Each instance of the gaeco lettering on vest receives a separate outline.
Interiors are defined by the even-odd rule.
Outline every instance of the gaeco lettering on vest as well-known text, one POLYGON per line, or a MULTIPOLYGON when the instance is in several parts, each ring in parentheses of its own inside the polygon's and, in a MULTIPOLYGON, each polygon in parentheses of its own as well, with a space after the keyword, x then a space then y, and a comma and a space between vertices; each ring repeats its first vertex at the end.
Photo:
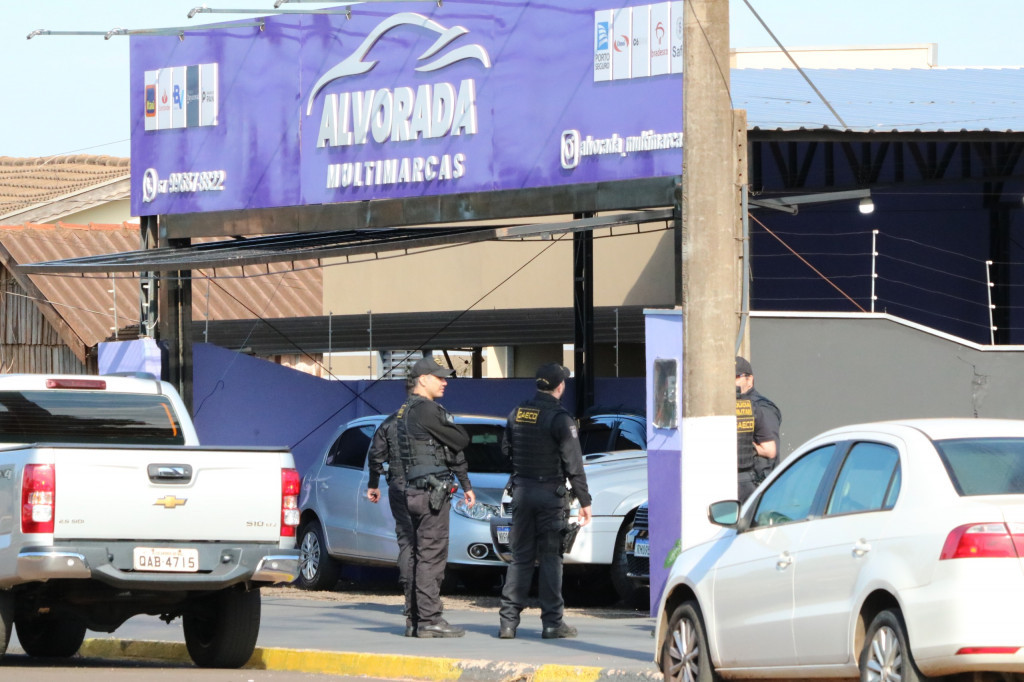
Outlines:
POLYGON ((520 407, 517 409, 515 423, 536 424, 540 413, 538 409, 520 407))

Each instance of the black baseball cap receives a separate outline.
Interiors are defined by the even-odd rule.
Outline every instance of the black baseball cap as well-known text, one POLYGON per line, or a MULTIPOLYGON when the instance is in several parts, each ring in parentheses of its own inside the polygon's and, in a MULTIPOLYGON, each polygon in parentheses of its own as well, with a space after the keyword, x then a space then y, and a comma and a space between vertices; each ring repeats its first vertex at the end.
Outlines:
POLYGON ((441 366, 431 357, 424 357, 416 362, 413 366, 410 375, 413 378, 426 375, 431 375, 443 378, 448 378, 454 375, 454 370, 441 366))
POLYGON ((570 370, 559 363, 550 363, 540 366, 536 373, 536 384, 539 389, 547 391, 552 391, 560 384, 571 376, 570 370))
POLYGON ((748 360, 740 356, 736 356, 735 363, 735 372, 736 376, 745 375, 753 375, 752 366, 748 360))

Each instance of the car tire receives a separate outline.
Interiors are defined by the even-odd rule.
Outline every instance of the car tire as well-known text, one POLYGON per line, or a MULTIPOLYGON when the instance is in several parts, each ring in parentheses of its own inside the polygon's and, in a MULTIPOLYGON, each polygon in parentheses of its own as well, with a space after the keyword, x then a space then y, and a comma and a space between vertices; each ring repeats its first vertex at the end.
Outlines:
POLYGON ((65 658, 73 656, 80 648, 85 636, 86 630, 85 624, 73 619, 50 616, 20 618, 15 621, 15 628, 20 645, 27 655, 34 657, 65 658))
POLYGON ((706 631, 699 606, 694 601, 688 601, 676 608, 671 617, 661 653, 661 667, 666 682, 717 682, 718 678, 711 661, 706 631))
POLYGON ((633 516, 631 515, 623 524, 616 538, 611 564, 609 568, 609 576, 612 586, 620 601, 628 608, 648 608, 649 596, 648 587, 637 579, 628 576, 629 565, 625 549, 626 537, 633 527, 633 516))
POLYGON ((15 601, 10 591, 0 591, 0 657, 6 653, 8 647, 11 631, 13 627, 13 618, 15 601))
POLYGON ((305 590, 328 590, 334 587, 338 580, 340 569, 338 562, 329 556, 322 526, 318 520, 313 519, 302 525, 299 534, 299 548, 300 552, 299 573, 294 584, 305 590))
POLYGON ((882 611, 873 619, 866 633, 864 646, 859 658, 860 679, 864 682, 888 682, 892 680, 901 680, 905 682, 919 682, 925 679, 916 666, 908 643, 905 624, 900 610, 895 608, 882 611))
POLYGON ((194 663, 202 668, 240 668, 252 657, 258 635, 261 616, 261 601, 259 589, 246 590, 240 587, 232 587, 201 598, 194 608, 183 616, 183 632, 187 650, 194 663))

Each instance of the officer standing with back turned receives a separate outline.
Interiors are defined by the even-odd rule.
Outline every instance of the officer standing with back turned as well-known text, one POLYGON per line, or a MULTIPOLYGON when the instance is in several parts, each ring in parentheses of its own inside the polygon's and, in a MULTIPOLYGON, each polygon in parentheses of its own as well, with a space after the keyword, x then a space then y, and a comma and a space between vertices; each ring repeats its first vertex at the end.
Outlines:
POLYGON ((443 396, 451 370, 441 366, 430 356, 415 362, 410 373, 413 385, 409 398, 395 414, 394 438, 397 445, 405 479, 405 500, 412 526, 412 605, 407 604, 406 636, 429 637, 461 637, 466 633, 463 628, 449 624, 443 617, 440 590, 448 555, 451 496, 455 490, 454 477, 463 489, 467 507, 475 506, 475 496, 467 473, 468 467, 462 451, 470 441, 468 434, 436 400, 443 396))
POLYGON ((514 638, 531 584, 535 561, 539 564, 539 596, 541 604, 542 635, 544 639, 575 637, 577 630, 563 622, 562 572, 563 538, 566 532, 571 500, 567 480, 580 504, 579 526, 587 525, 591 517, 591 504, 575 420, 559 403, 570 371, 557 362, 540 366, 536 374, 537 392, 533 398, 521 404, 509 415, 502 445, 504 454, 512 462, 512 523, 510 542, 512 557, 501 598, 499 637, 505 640, 514 638))

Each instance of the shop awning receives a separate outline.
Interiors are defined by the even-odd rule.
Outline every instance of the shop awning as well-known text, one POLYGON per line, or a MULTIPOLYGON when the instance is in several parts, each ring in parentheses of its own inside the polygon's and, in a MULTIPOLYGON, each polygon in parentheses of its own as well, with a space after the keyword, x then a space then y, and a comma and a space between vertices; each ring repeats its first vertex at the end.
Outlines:
POLYGON ((302 260, 354 257, 382 253, 495 240, 510 240, 672 220, 674 216, 673 208, 664 208, 611 214, 559 222, 551 222, 504 226, 461 226, 359 229, 240 238, 181 247, 167 247, 18 265, 20 272, 44 274, 99 272, 164 272, 264 264, 302 260))

